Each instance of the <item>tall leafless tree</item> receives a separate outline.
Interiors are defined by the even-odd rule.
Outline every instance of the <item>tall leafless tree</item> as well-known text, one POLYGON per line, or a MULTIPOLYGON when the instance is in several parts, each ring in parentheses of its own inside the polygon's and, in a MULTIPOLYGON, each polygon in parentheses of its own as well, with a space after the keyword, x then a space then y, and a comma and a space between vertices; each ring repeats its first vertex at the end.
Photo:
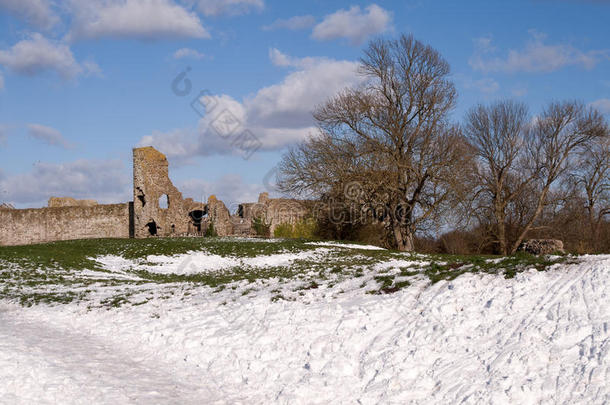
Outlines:
POLYGON ((601 114, 576 102, 551 103, 541 114, 533 119, 529 118, 526 107, 522 104, 506 101, 486 106, 480 106, 470 111, 466 118, 465 134, 475 149, 479 161, 477 177, 479 209, 488 213, 496 228, 496 235, 501 254, 514 253, 528 233, 534 229, 536 222, 545 208, 565 197, 559 190, 558 183, 575 165, 579 154, 597 140, 607 135, 608 128, 601 114), (514 223, 517 228, 513 237, 510 241, 506 233, 508 214, 519 217, 514 223))
POLYGON ((377 40, 370 43, 361 60, 359 73, 368 79, 363 87, 347 89, 318 108, 314 114, 320 133, 288 152, 280 164, 280 188, 286 192, 322 194, 337 190, 345 190, 344 196, 353 204, 365 210, 370 209, 383 222, 397 249, 410 251, 414 249, 414 233, 453 202, 455 194, 468 170, 469 148, 458 130, 449 124, 447 117, 455 102, 456 90, 448 78, 450 67, 437 51, 409 36, 402 35, 398 40, 377 40))
POLYGON ((598 240, 602 223, 606 218, 610 218, 610 133, 606 136, 598 139, 585 147, 578 156, 576 163, 570 173, 569 180, 573 188, 573 192, 576 197, 580 197, 584 203, 584 208, 589 227, 588 231, 589 245, 594 249, 599 245, 598 240))
POLYGON ((505 101, 486 106, 480 105, 474 108, 468 113, 464 130, 467 138, 475 149, 479 162, 476 175, 476 211, 485 219, 495 224, 495 230, 500 252, 505 255, 508 250, 508 244, 506 230, 508 210, 509 206, 525 188, 531 179, 521 177, 520 168, 522 166, 523 152, 527 138, 528 111, 526 105, 509 101, 505 101))

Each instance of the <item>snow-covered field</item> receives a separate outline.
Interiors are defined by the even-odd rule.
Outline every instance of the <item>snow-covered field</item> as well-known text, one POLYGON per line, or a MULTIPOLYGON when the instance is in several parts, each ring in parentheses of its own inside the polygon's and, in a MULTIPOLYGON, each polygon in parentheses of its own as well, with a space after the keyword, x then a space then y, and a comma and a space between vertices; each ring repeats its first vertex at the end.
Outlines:
MULTIPOLYGON (((66 286, 65 281, 47 288, 57 291, 86 289, 87 295, 68 303, 43 303, 23 307, 15 298, 16 288, 40 293, 42 285, 10 284, 11 293, 0 294, 0 404, 60 403, 159 404, 346 403, 376 404, 381 403, 605 404, 610 402, 610 256, 587 256, 552 266, 546 271, 524 268, 511 279, 487 272, 467 272, 454 279, 446 278, 432 284, 418 269, 428 266, 432 258, 380 252, 356 246, 325 243, 303 247, 303 251, 276 251, 256 256, 227 255, 205 249, 172 255, 149 255, 142 259, 105 254, 90 258, 97 265, 71 272, 73 279, 96 280, 94 284, 66 286), (269 269, 299 269, 303 277, 283 272, 211 286, 196 282, 201 273, 218 274, 234 266, 257 273, 269 269), (320 273, 312 264, 324 264, 329 257, 354 264, 356 273, 320 273), (408 279, 403 287, 384 295, 367 293, 387 274, 394 275, 393 285, 408 279), (110 293, 125 295, 120 305, 102 305, 110 293), (190 277, 152 283, 145 275, 190 277)), ((17 265, 5 261, 0 268, 0 277, 16 271, 17 265)))

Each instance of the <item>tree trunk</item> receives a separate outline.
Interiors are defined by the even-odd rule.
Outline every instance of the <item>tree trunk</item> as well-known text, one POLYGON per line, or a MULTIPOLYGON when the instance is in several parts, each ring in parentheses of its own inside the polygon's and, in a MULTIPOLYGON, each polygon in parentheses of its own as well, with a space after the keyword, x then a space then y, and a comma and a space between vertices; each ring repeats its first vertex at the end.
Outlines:
POLYGON ((402 225, 399 223, 394 222, 392 227, 394 238, 396 242, 397 248, 400 251, 405 251, 410 252, 414 251, 414 236, 412 231, 406 226, 402 225))
POLYGON ((597 228, 593 217, 594 217, 593 207, 589 198, 589 203, 587 207, 588 220, 589 224, 589 240, 588 253, 592 253, 593 250, 595 250, 596 238, 596 233, 597 235, 596 228, 597 228))
POLYGON ((506 226, 504 220, 502 220, 498 222, 498 234, 500 253, 502 255, 507 255, 508 251, 507 248, 506 233, 506 229, 505 231, 506 226))
POLYGON ((590 245, 591 253, 601 253, 600 248, 601 250, 600 237, 603 215, 601 212, 595 219, 591 218, 591 241, 590 245))
POLYGON ((542 191, 540 196, 539 196, 536 209, 533 215, 517 238, 513 245, 511 249, 511 254, 515 253, 531 228, 533 224, 540 215, 543 209, 546 199, 550 184, 547 185, 542 191))
POLYGON ((507 247, 506 232, 505 218, 504 211, 502 208, 500 203, 496 201, 495 208, 495 215, 498 228, 497 230, 498 234, 498 239, 500 251, 500 255, 507 255, 508 251, 507 247))
POLYGON ((402 236, 402 233, 400 229, 400 226, 396 224, 392 224, 392 229, 394 237, 397 247, 397 249, 401 251, 405 251, 405 247, 404 240, 402 236))
POLYGON ((414 236, 412 232, 408 231, 407 234, 404 239, 404 243, 405 247, 404 251, 412 252, 415 250, 414 243, 414 236))

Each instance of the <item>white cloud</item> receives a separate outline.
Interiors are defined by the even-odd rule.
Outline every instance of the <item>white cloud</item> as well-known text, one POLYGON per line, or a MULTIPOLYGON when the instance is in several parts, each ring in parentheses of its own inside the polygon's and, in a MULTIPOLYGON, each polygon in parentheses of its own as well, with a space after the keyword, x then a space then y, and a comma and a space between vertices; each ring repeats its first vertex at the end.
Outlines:
POLYGON ((309 15, 304 15, 302 16, 296 16, 286 19, 278 19, 271 24, 262 27, 264 31, 269 31, 281 29, 296 30, 306 29, 312 27, 316 22, 315 16, 309 15))
POLYGON ((332 14, 325 16, 322 22, 315 26, 312 33, 313 38, 319 40, 329 40, 341 38, 345 38, 355 45, 363 43, 369 36, 382 33, 386 31, 391 27, 392 19, 392 14, 374 3, 366 8, 364 12, 357 6, 353 6, 348 10, 342 9, 332 14))
POLYGON ((276 66, 284 67, 288 67, 307 68, 323 62, 328 62, 332 59, 317 57, 312 57, 296 58, 288 55, 275 48, 269 48, 269 58, 272 63, 276 66))
POLYGON ((166 133, 155 131, 150 135, 147 135, 141 138, 137 146, 140 147, 153 146, 164 153, 168 158, 179 157, 190 157, 192 154, 192 149, 195 145, 196 135, 195 131, 186 129, 177 129, 166 133))
POLYGON ((0 73, 0 90, 3 90, 4 88, 4 78, 1 72, 0 73))
POLYGON ((275 48, 270 48, 269 53, 269 57, 272 63, 277 66, 289 66, 293 65, 293 62, 291 58, 287 55, 275 48))
POLYGON ((70 196, 78 199, 89 198, 94 199, 101 203, 113 203, 126 202, 131 199, 131 181, 128 168, 121 162, 116 160, 107 161, 79 160, 74 162, 62 164, 46 163, 37 163, 30 172, 12 175, 5 174, 0 180, 0 195, 3 201, 17 205, 40 206, 45 205, 50 196, 70 196))
POLYGON ((30 24, 34 25, 41 29, 46 30, 51 28, 59 22, 59 17, 51 10, 51 2, 48 0, 0 0, 0 7, 17 16, 23 19, 30 24))
POLYGON ((493 38, 489 35, 481 37, 477 38, 476 37, 473 41, 477 50, 482 53, 488 53, 496 50, 496 47, 492 45, 493 38))
POLYGON ((489 78, 473 79, 469 77, 461 77, 460 80, 464 89, 469 89, 476 90, 487 95, 495 93, 499 90, 500 86, 496 80, 489 78))
POLYGON ((260 192, 264 191, 264 186, 261 184, 256 184, 246 183, 240 175, 236 174, 226 174, 213 181, 209 181, 198 179, 190 179, 177 182, 177 186, 185 198, 192 198, 196 201, 203 202, 207 201, 208 197, 213 194, 220 200, 222 200, 232 213, 236 211, 240 203, 249 202, 256 202, 260 192))
POLYGON ((174 52, 173 57, 176 59, 188 58, 197 59, 203 59, 206 55, 194 49, 188 48, 181 48, 174 52))
POLYGON ((103 75, 101 68, 95 62, 91 61, 83 61, 81 64, 84 70, 88 76, 93 76, 102 77, 103 75))
POLYGON ((175 164, 188 163, 193 156, 207 156, 217 154, 229 154, 239 152, 231 146, 231 132, 240 133, 245 129, 246 113, 244 106, 229 96, 225 95, 215 96, 206 96, 204 102, 214 105, 199 121, 197 129, 177 129, 167 132, 160 132, 156 131, 149 135, 142 137, 137 146, 153 146, 165 154, 175 164), (235 124, 228 130, 220 123, 225 117, 233 117, 235 124))
POLYGON ((203 156, 217 154, 232 154, 239 155, 243 153, 234 143, 237 136, 247 129, 260 140, 260 150, 277 150, 303 140, 316 131, 315 122, 311 114, 315 107, 345 88, 359 85, 364 79, 357 75, 357 62, 341 61, 319 58, 294 58, 272 49, 269 54, 272 60, 282 59, 285 66, 291 66, 297 68, 287 75, 282 82, 261 89, 252 96, 245 98, 240 102, 227 95, 203 97, 202 104, 211 106, 198 124, 197 129, 179 129, 164 133, 156 132, 141 139, 140 146, 152 145, 175 161, 186 161, 194 156, 203 156), (229 135, 218 128, 218 123, 227 117, 232 118, 236 124, 229 135))
POLYGON ((600 111, 601 113, 606 114, 610 114, 610 99, 606 98, 603 98, 590 103, 590 106, 600 111))
POLYGON ((492 45, 490 37, 484 37, 475 40, 476 49, 474 55, 470 58, 469 63, 473 69, 486 72, 552 72, 567 66, 577 66, 587 69, 592 69, 602 59, 610 59, 610 50, 598 50, 582 51, 568 44, 557 44, 551 45, 545 43, 546 35, 534 31, 530 31, 531 38, 527 42, 522 50, 511 49, 505 57, 493 56, 495 49, 492 45))
POLYGON ((65 149, 69 149, 74 146, 64 138, 60 131, 50 127, 38 124, 31 123, 27 125, 28 131, 28 135, 33 138, 40 140, 48 144, 53 146, 57 146, 61 147, 65 149))
POLYGON ((73 15, 73 29, 67 37, 71 39, 107 37, 145 39, 158 39, 182 37, 203 38, 209 38, 210 34, 202 25, 197 13, 191 12, 169 0, 70 0, 69 8, 73 15))
MULTIPOLYGON (((357 75, 357 62, 312 58, 292 60, 292 64, 302 68, 291 73, 280 83, 260 89, 255 96, 244 101, 247 111, 249 125, 264 128, 269 132, 269 138, 274 138, 275 147, 284 144, 293 142, 297 139, 282 139, 289 138, 291 134, 287 132, 285 137, 279 134, 273 134, 273 129, 279 130, 286 129, 299 129, 308 130, 315 125, 311 114, 315 107, 345 88, 360 84, 363 79, 357 75)), ((292 135, 300 137, 297 133, 292 135)))
POLYGON ((264 7, 264 0, 197 0, 198 8, 203 14, 207 16, 230 15, 237 15, 246 14, 252 11, 261 11, 264 7))
POLYGON ((64 78, 73 78, 81 74, 99 73, 99 67, 92 62, 87 62, 81 65, 75 59, 69 47, 64 43, 47 39, 38 33, 33 33, 28 38, 18 42, 7 50, 0 50, 0 64, 19 74, 34 75, 48 70, 54 71, 64 78))

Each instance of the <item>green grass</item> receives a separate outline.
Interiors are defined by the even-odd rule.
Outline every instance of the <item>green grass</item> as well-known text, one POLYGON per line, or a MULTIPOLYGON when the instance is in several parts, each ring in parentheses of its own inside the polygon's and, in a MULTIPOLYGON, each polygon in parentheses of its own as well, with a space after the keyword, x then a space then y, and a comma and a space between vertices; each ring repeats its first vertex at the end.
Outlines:
POLYGON ((219 271, 190 274, 163 274, 135 268, 126 271, 136 279, 128 280, 104 269, 92 258, 104 255, 115 255, 144 262, 149 255, 175 255, 197 250, 225 257, 245 258, 283 253, 294 253, 319 249, 323 247, 307 244, 307 240, 297 239, 274 241, 259 240, 245 241, 226 238, 152 238, 148 239, 100 239, 59 242, 28 246, 0 247, 0 298, 25 305, 50 304, 62 304, 85 301, 92 307, 116 308, 125 305, 143 305, 153 298, 188 297, 201 287, 210 287, 210 294, 230 294, 247 297, 260 288, 273 285, 271 300, 290 300, 311 290, 318 290, 356 279, 361 289, 372 294, 391 294, 410 286, 415 278, 425 277, 432 283, 454 279, 465 273, 487 273, 510 278, 522 271, 533 268, 542 271, 557 263, 573 260, 569 257, 550 258, 521 254, 505 257, 498 263, 490 262, 491 256, 420 255, 384 250, 334 248, 325 256, 294 261, 290 266, 256 268, 247 266, 229 268, 219 271), (407 264, 384 270, 374 270, 377 265, 391 260, 405 260, 407 264), (92 270, 100 273, 86 274, 85 270, 92 270))

